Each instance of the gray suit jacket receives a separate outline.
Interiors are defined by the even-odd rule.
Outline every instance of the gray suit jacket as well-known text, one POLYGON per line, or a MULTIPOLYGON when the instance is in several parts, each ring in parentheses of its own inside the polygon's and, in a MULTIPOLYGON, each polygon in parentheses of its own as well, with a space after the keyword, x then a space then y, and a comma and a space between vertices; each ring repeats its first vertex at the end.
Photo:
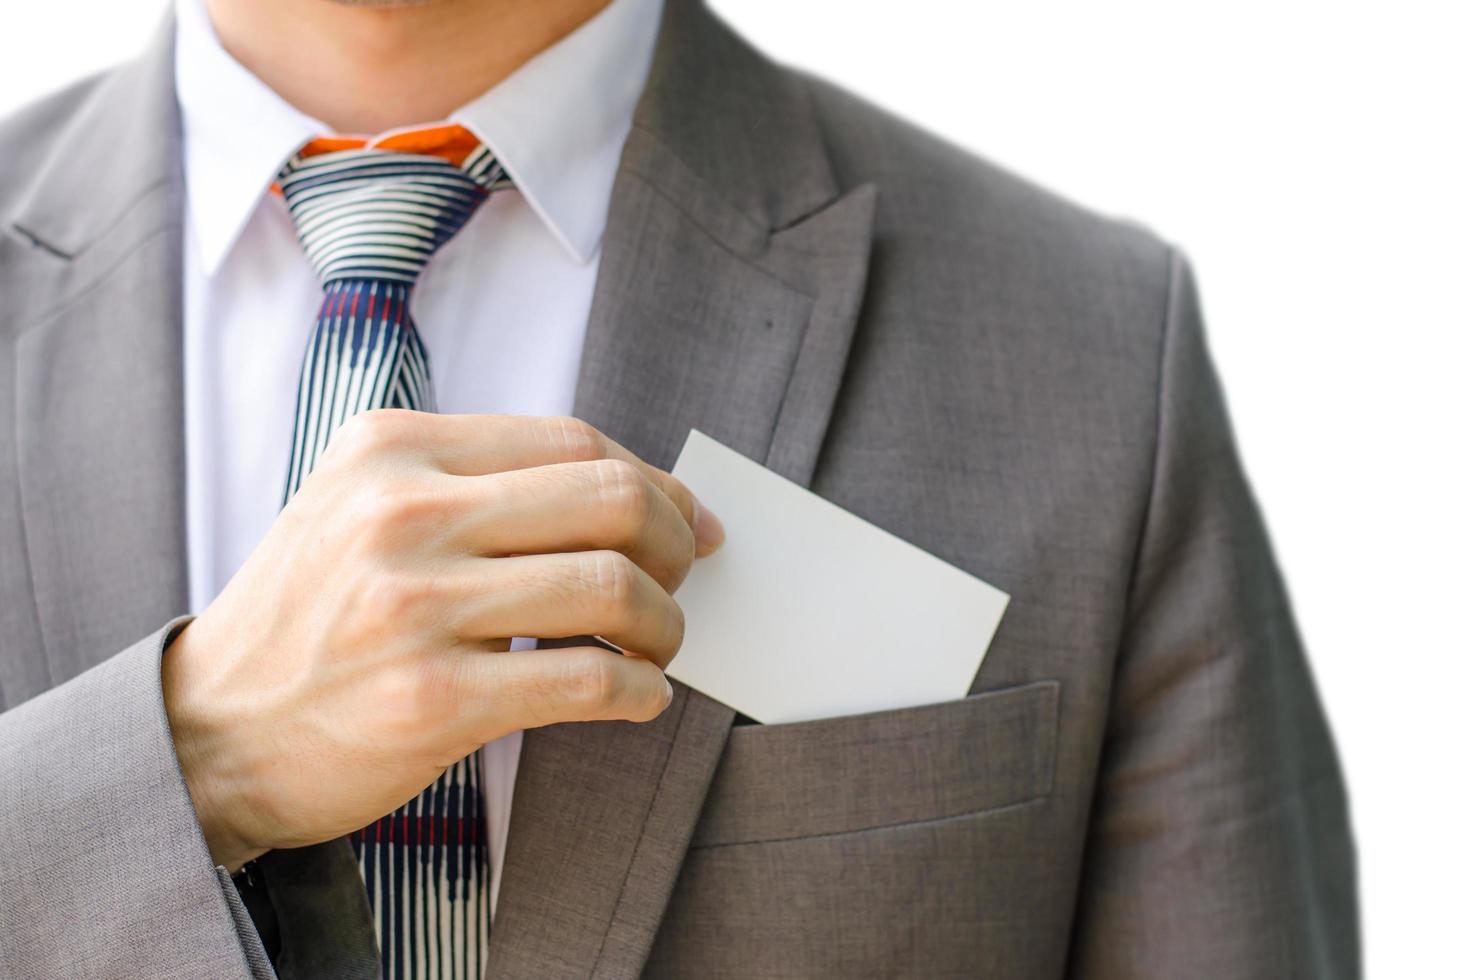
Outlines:
MULTIPOLYGON (((655 723, 557 726, 527 734, 491 951, 497 977, 1354 977, 1358 972, 1353 851, 1341 776, 1261 520, 1239 466, 1185 261, 1147 232, 1084 211, 809 78, 766 62, 691 0, 670 0, 654 67, 616 181, 576 410, 649 460, 666 467, 695 426, 869 520, 1007 590, 1015 599, 966 699, 938 705, 802 724, 734 727, 730 709, 685 688, 655 723)), ((268 978, 274 971, 230 881, 211 864, 174 756, 159 692, 158 659, 173 619, 185 611, 180 320, 181 173, 168 26, 142 59, 62 92, 0 124, 0 829, 0 976, 268 978)), ((373 976, 373 934, 346 843, 270 854, 264 873, 283 947, 274 968, 283 977, 373 976)))

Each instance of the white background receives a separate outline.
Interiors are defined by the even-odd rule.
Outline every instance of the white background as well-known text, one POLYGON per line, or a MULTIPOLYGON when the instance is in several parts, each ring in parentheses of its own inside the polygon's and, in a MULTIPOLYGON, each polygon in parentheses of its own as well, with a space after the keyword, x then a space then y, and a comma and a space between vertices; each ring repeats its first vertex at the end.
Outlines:
MULTIPOLYGON (((1348 772, 1360 849, 1369 976, 1386 978, 1474 976, 1473 937, 1477 919, 1480 641, 1477 637, 1480 546, 1480 383, 1480 59, 1472 1, 1250 0, 1231 5, 1162 0, 1044 0, 996 4, 945 0, 715 0, 721 12, 777 58, 807 67, 1093 208, 1142 220, 1190 252, 1247 463, 1277 543, 1348 772)), ((0 113, 137 49, 157 23, 161 0, 50 0, 8 4, 0 40, 0 113)))

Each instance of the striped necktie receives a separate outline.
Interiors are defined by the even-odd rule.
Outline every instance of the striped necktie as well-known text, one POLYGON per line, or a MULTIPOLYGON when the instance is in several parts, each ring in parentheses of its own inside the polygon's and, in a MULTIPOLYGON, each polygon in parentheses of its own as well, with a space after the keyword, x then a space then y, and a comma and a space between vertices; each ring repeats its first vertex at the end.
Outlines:
MULTIPOLYGON (((490 152, 465 130, 456 126, 399 134, 370 148, 363 141, 330 138, 311 141, 282 167, 277 181, 310 262, 323 283, 324 293, 301 370, 285 501, 300 487, 338 426, 357 412, 389 407, 435 412, 427 355, 409 310, 412 286, 432 255, 461 228, 492 191, 512 185, 490 152)), ((476 753, 455 764, 415 799, 350 837, 366 883, 386 979, 481 980, 486 959, 490 881, 480 758, 476 753)))

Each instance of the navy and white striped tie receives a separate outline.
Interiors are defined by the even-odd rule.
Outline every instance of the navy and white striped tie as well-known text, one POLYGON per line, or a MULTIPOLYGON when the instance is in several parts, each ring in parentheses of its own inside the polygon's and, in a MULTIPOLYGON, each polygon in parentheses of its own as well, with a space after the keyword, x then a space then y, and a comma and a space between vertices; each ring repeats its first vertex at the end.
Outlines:
MULTIPOLYGON (((435 412, 428 358, 408 309, 412 287, 432 254, 463 226, 491 191, 512 185, 489 151, 456 128, 452 154, 410 153, 363 146, 314 152, 332 141, 314 141, 289 160, 277 180, 307 254, 325 290, 302 367, 284 502, 301 486, 338 426, 357 412, 389 407, 435 412), (473 147, 455 164, 459 140, 473 147)), ((387 980, 434 978, 481 980, 486 957, 490 880, 480 762, 477 752, 451 767, 430 787, 399 809, 351 836, 364 875, 387 980)))

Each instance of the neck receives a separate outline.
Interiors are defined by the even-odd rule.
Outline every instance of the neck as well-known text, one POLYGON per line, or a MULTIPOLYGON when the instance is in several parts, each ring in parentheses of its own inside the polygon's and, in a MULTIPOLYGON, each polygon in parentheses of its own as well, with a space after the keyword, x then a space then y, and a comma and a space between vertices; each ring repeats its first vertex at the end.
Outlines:
POLYGON ((374 134, 392 128, 442 120, 504 79, 536 54, 563 38, 605 7, 611 0, 433 0, 409 3, 381 0, 206 0, 210 18, 224 47, 238 61, 291 104, 341 133, 374 134))

